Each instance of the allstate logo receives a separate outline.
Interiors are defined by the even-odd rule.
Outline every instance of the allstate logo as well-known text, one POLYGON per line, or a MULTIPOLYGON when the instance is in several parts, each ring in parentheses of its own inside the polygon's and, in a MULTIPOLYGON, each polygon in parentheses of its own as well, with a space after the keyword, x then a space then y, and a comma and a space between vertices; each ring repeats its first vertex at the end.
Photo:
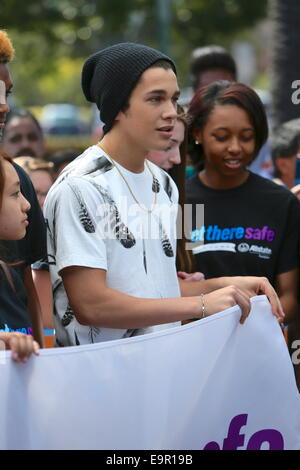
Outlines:
POLYGON ((246 243, 242 243, 237 246, 239 247, 237 247, 239 252, 244 253, 248 252, 250 248, 248 244, 246 243))

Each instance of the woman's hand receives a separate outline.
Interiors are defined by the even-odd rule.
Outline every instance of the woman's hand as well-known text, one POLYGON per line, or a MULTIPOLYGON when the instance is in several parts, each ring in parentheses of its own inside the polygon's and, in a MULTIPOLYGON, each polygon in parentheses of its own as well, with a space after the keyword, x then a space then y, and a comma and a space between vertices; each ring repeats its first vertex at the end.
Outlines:
POLYGON ((11 350, 12 354, 11 355, 12 359, 17 362, 26 363, 31 354, 39 355, 39 346, 37 342, 33 338, 31 335, 27 335, 17 332, 11 332, 9 333, 0 333, 0 341, 4 342, 6 348, 11 350))

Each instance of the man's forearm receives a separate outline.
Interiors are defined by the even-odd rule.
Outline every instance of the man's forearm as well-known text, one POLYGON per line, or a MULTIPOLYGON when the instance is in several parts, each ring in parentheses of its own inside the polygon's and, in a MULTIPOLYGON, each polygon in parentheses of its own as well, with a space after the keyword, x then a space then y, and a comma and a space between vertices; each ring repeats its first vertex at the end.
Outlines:
POLYGON ((112 289, 108 289, 105 293, 101 292, 101 298, 96 296, 83 297, 74 302, 70 299, 71 306, 78 321, 82 324, 100 326, 110 328, 143 328, 158 324, 168 323, 195 318, 201 314, 200 300, 195 297, 187 298, 151 299, 147 299, 132 297, 121 293, 112 289))

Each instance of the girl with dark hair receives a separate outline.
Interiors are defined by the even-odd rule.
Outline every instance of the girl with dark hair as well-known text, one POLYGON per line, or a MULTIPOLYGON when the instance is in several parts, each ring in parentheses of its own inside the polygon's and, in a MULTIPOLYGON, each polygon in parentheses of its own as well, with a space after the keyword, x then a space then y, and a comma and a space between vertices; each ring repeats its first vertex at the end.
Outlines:
POLYGON ((199 204, 204 204, 204 225, 199 225, 193 216, 191 239, 196 244, 193 250, 196 260, 196 269, 202 271, 207 279, 222 276, 250 275, 266 277, 275 286, 286 315, 286 322, 291 321, 297 310, 298 249, 300 230, 300 206, 296 198, 287 190, 272 182, 250 172, 247 167, 255 158, 268 137, 268 128, 264 108, 257 94, 250 88, 240 83, 217 82, 201 89, 195 93, 188 111, 189 134, 193 144, 193 158, 198 167, 198 174, 187 182, 187 202, 193 205, 193 209, 199 204))
MULTIPOLYGON (((22 302, 23 289, 17 283, 18 277, 14 275, 14 270, 3 261, 0 261, 1 271, 0 284, 1 294, 0 317, 1 328, 0 333, 0 341, 4 342, 5 346, 12 350, 12 358, 17 361, 25 363, 32 352, 38 355, 39 347, 30 334, 23 334, 23 332, 30 333, 31 327, 28 323, 28 314, 24 310, 22 302), (10 301, 12 300, 11 290, 15 292, 15 302, 10 301), (10 291, 8 296, 4 293, 10 291)), ((0 240, 20 240, 25 236, 28 223, 27 213, 30 208, 30 204, 24 197, 20 191, 20 181, 17 173, 13 166, 10 158, 1 153, 0 156, 0 240)))
POLYGON ((183 108, 177 104, 177 110, 178 114, 177 121, 174 127, 173 135, 169 145, 166 150, 154 151, 150 151, 146 158, 151 161, 164 170, 168 172, 176 184, 179 192, 179 198, 178 202, 181 208, 181 213, 178 218, 178 230, 180 235, 177 241, 176 266, 179 278, 191 281, 195 281, 204 279, 202 273, 194 273, 194 262, 192 253, 185 249, 186 241, 184 230, 184 214, 185 192, 185 178, 186 160, 187 148, 188 128, 183 108))

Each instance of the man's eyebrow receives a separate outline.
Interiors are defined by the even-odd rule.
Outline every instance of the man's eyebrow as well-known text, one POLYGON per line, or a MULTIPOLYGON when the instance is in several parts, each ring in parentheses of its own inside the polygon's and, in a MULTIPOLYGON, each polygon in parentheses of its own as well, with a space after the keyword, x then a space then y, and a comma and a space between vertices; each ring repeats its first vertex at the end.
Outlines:
MULTIPOLYGON (((156 94, 166 95, 167 93, 167 91, 162 89, 158 89, 156 90, 152 90, 147 93, 147 95, 156 94)), ((180 91, 178 90, 176 90, 173 95, 174 96, 178 96, 180 95, 180 91)))

